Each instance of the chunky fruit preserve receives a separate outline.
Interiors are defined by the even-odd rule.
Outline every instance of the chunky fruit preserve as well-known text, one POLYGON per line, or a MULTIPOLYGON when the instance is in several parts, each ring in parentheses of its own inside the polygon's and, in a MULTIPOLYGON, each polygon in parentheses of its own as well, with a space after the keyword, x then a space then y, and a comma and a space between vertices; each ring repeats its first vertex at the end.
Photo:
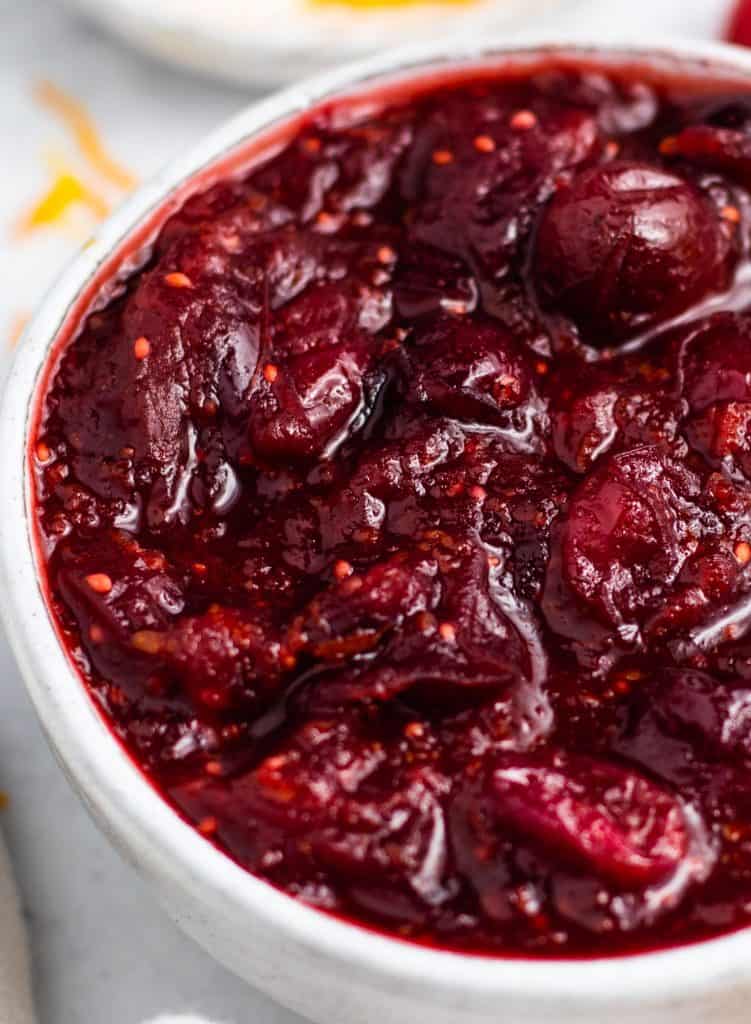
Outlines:
POLYGON ((51 368, 31 447, 39 533, 51 604, 70 653, 113 731, 165 798, 204 836, 253 873, 304 902, 399 936, 445 948, 505 955, 601 955, 667 947, 751 924, 751 227, 751 94, 737 88, 552 61, 518 73, 426 85, 422 93, 318 109, 272 157, 192 197, 165 223, 138 272, 124 273, 93 306, 51 368))

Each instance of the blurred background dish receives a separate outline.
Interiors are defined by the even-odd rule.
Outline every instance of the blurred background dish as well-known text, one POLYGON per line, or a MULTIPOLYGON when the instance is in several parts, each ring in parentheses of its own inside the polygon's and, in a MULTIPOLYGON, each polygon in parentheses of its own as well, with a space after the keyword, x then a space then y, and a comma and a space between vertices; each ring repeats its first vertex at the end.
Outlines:
POLYGON ((452 34, 483 36, 499 30, 540 23, 540 17, 577 5, 578 0, 270 0, 143 0, 65 0, 69 4, 138 47, 175 64, 234 81, 248 83, 281 84, 352 58, 404 44, 452 34))

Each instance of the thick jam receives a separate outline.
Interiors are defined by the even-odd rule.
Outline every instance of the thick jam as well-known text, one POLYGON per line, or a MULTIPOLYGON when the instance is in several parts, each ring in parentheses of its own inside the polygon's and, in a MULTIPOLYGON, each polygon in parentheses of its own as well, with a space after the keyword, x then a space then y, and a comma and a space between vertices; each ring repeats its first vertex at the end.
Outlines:
POLYGON ((396 935, 443 948, 507 955, 601 955, 667 947, 751 924, 751 188, 751 94, 730 88, 554 62, 528 72, 438 85, 370 110, 339 105, 312 113, 286 148, 242 176, 193 196, 163 227, 144 265, 92 307, 49 378, 32 450, 39 530, 52 608, 91 695, 132 757, 163 795, 199 832, 250 871, 302 901, 396 935))

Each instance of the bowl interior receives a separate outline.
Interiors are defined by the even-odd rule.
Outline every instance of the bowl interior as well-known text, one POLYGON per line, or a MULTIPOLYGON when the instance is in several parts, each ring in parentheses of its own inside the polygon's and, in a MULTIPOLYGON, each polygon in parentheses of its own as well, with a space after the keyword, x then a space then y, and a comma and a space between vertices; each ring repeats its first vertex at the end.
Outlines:
POLYGON ((310 909, 246 873, 199 836, 172 811, 129 759, 97 712, 65 650, 46 600, 31 498, 31 478, 27 451, 38 421, 40 395, 83 314, 106 301, 113 279, 141 264, 160 225, 192 191, 222 177, 245 170, 284 143, 311 107, 321 102, 362 106, 432 87, 443 79, 513 68, 525 69, 554 60, 648 69, 652 77, 706 75, 748 88, 751 54, 720 46, 690 46, 661 50, 591 46, 543 48, 538 44, 516 50, 431 47, 415 49, 328 74, 255 106, 234 119, 140 190, 102 229, 55 286, 28 329, 9 377, 0 418, 0 471, 6 503, 0 533, 3 580, 0 605, 7 630, 43 726, 66 771, 108 833, 127 856, 160 885, 179 891, 186 905, 200 905, 241 933, 249 916, 300 947, 328 957, 345 966, 423 995, 426 977, 431 979, 429 999, 488 998, 539 992, 549 1002, 590 991, 606 1001, 615 990, 628 1004, 668 997, 679 985, 685 995, 743 976, 751 951, 751 930, 694 946, 629 958, 629 985, 624 992, 621 959, 574 962, 499 960, 423 948, 377 934, 310 909))

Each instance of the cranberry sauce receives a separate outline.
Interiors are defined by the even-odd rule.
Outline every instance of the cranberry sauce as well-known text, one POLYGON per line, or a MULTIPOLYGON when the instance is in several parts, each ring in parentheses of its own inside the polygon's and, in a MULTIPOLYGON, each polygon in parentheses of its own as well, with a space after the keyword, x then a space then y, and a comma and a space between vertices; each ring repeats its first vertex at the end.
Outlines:
POLYGON ((553 64, 526 77, 444 84, 359 119, 341 109, 316 111, 286 148, 242 180, 228 181, 190 199, 161 231, 145 267, 84 321, 49 382, 33 447, 38 522, 54 612, 91 694, 133 759, 179 812, 245 868, 304 902, 416 941, 453 949, 515 955, 600 955, 671 946, 751 924, 751 312, 751 96, 553 64))

